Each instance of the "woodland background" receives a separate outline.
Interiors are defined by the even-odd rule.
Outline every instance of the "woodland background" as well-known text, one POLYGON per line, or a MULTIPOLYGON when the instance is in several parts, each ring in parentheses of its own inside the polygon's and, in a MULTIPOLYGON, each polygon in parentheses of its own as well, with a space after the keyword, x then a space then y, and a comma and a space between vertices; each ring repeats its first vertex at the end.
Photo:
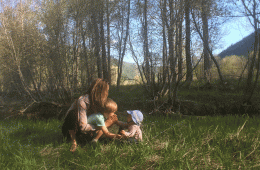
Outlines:
MULTIPOLYGON (((259 69, 260 65, 259 40, 260 0, 60 0, 0 0, 0 168, 5 169, 123 169, 193 169, 252 169, 260 166, 260 127, 259 120, 260 106, 259 69), (142 129, 144 141, 137 145, 115 140, 107 143, 100 140, 96 145, 88 143, 79 147, 73 155, 69 150, 71 144, 65 142, 61 132, 62 120, 73 100, 85 92, 92 80, 99 77, 110 80, 109 97, 116 101, 119 108, 117 113, 119 120, 126 121, 126 115, 122 111, 138 109, 145 115, 142 129), (231 21, 237 17, 246 17, 255 32, 216 56, 211 52, 222 46, 221 38, 226 34, 221 31, 224 23, 231 21), (127 57, 135 60, 134 64, 124 62, 127 57)), ((108 131, 115 133, 119 132, 116 125, 108 131)))
POLYGON ((260 56, 259 49, 259 17, 260 1, 254 0, 229 1, 217 0, 128 0, 23 0, 16 1, 0 0, 0 82, 1 102, 3 103, 8 98, 25 102, 55 101, 66 103, 78 93, 84 92, 93 79, 98 77, 107 79, 119 90, 123 84, 142 84, 149 99, 154 100, 166 99, 169 104, 178 102, 178 93, 181 88, 190 89, 195 82, 200 82, 197 88, 203 88, 225 90, 242 90, 241 105, 249 103, 258 85, 260 56), (223 33, 220 28, 225 23, 235 17, 247 17, 255 31, 253 38, 252 50, 248 50, 243 56, 214 56, 212 51, 220 46, 223 33), (134 58, 135 64, 124 63, 125 56, 134 58))

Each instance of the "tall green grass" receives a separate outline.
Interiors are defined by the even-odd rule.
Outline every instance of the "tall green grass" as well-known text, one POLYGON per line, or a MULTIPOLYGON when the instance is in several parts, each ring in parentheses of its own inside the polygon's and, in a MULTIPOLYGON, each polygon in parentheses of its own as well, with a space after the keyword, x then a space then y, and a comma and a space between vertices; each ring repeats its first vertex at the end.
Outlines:
POLYGON ((69 151, 70 144, 63 141, 60 129, 62 122, 56 120, 44 121, 16 120, 0 121, 0 127, 1 131, 0 136, 0 165, 1 169, 238 169, 253 168, 258 169, 260 166, 260 155, 259 144, 260 130, 259 119, 255 118, 233 116, 201 117, 181 117, 173 115, 167 116, 145 116, 143 127, 143 142, 136 145, 118 141, 113 141, 107 144, 100 142, 95 145, 88 144, 82 147, 79 146, 77 150, 74 154, 69 151))

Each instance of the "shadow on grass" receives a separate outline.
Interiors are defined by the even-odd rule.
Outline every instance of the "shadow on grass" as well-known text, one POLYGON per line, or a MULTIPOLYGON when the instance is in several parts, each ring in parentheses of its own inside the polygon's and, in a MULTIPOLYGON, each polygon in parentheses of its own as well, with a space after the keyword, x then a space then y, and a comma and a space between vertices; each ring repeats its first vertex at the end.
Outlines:
POLYGON ((59 145, 63 143, 64 140, 62 135, 61 130, 59 127, 55 128, 56 127, 51 128, 49 127, 45 127, 45 126, 42 122, 40 123, 44 125, 42 126, 36 124, 38 123, 33 123, 29 125, 28 124, 18 128, 18 129, 13 132, 12 131, 9 135, 10 140, 13 141, 19 141, 19 143, 23 145, 30 144, 34 146, 39 146, 51 144, 55 145, 59 145))

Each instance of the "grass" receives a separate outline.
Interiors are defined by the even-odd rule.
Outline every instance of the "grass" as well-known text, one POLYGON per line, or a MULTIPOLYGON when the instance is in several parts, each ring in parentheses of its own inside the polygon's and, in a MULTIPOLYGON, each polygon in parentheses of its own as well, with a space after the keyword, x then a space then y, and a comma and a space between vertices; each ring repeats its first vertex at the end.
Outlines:
POLYGON ((243 169, 247 168, 252 169, 258 169, 260 165, 260 152, 259 147, 260 127, 258 118, 250 118, 246 116, 240 117, 236 116, 196 117, 192 116, 188 117, 183 117, 172 115, 166 116, 145 116, 143 127, 143 135, 144 141, 138 145, 115 141, 107 144, 100 142, 96 145, 87 144, 85 147, 79 147, 77 151, 73 154, 69 152, 70 144, 63 141, 60 129, 62 122, 55 120, 43 121, 21 120, 9 120, 0 122, 0 127, 1 131, 0 136, 0 165, 1 169, 202 169, 243 169))
MULTIPOLYGON (((259 118, 255 117, 227 115, 228 116, 206 116, 204 117, 175 115, 170 112, 168 115, 161 113, 156 113, 156 115, 145 115, 143 126, 143 142, 136 145, 118 141, 114 141, 107 144, 100 142, 95 145, 88 144, 83 147, 79 147, 73 155, 69 150, 70 144, 63 140, 61 132, 62 121, 54 119, 48 121, 13 119, 0 120, 0 169, 7 169, 103 169, 192 169, 259 169, 260 165, 260 155, 259 144, 260 131, 259 118)), ((179 93, 179 99, 196 101, 198 103, 207 104, 211 109, 218 102, 220 107, 228 106, 242 97, 241 91, 230 90, 232 91, 200 90, 193 88, 189 89, 181 89, 179 93)), ((145 112, 142 108, 149 108, 145 103, 149 97, 145 91, 139 86, 129 86, 121 86, 120 92, 112 86, 108 95, 118 103, 119 111, 130 109, 139 109, 145 112)), ((258 95, 260 90, 257 90, 252 101, 259 102, 258 95)), ((125 121, 125 119, 119 115, 120 120, 125 121)), ((117 128, 110 130, 115 132, 117 128)))

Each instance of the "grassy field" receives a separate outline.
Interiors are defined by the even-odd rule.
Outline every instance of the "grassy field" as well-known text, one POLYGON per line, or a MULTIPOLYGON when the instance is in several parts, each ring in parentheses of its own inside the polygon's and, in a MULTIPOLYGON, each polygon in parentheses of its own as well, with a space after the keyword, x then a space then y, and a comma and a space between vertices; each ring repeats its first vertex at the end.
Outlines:
MULTIPOLYGON (((62 121, 55 119, 47 120, 29 120, 24 117, 18 118, 12 117, 8 119, 0 120, 0 169, 97 169, 164 169, 260 169, 260 132, 259 117, 238 116, 232 115, 218 116, 182 116, 171 111, 169 113, 157 111, 151 115, 145 114, 142 128, 144 141, 138 145, 116 140, 108 143, 100 142, 95 145, 91 144, 87 144, 84 146, 79 146, 75 153, 69 152, 70 143, 66 143, 62 137, 61 130, 62 121)), ((242 92, 235 90, 226 91, 208 90, 202 90, 194 88, 188 90, 182 89, 179 93, 179 99, 184 100, 190 100, 195 102, 195 107, 191 106, 191 112, 198 106, 202 106, 197 108, 199 115, 204 112, 202 115, 207 115, 221 112, 220 108, 231 115, 229 107, 236 101, 242 98, 242 92)), ((112 87, 108 95, 118 103, 120 114, 123 110, 132 109, 140 109, 146 113, 143 108, 153 109, 154 103, 149 103, 150 99, 140 86, 125 86, 119 91, 112 87)), ((252 99, 256 113, 259 113, 259 91, 258 89, 252 99)), ((121 121, 126 121, 125 116, 118 115, 121 121)), ((112 128, 111 132, 117 132, 117 128, 112 128)))
POLYGON ((107 144, 100 142, 96 145, 87 144, 85 147, 79 147, 74 154, 69 151, 70 144, 63 141, 60 129, 62 122, 55 119, 47 121, 17 120, 11 120, 0 121, 0 165, 1 169, 101 169, 202 169, 258 169, 260 166, 260 152, 259 147, 260 127, 258 118, 241 117, 235 116, 197 117, 193 116, 181 117, 177 115, 161 116, 147 116, 146 114, 143 125, 143 135, 144 141, 138 145, 117 141, 113 141, 107 144))

